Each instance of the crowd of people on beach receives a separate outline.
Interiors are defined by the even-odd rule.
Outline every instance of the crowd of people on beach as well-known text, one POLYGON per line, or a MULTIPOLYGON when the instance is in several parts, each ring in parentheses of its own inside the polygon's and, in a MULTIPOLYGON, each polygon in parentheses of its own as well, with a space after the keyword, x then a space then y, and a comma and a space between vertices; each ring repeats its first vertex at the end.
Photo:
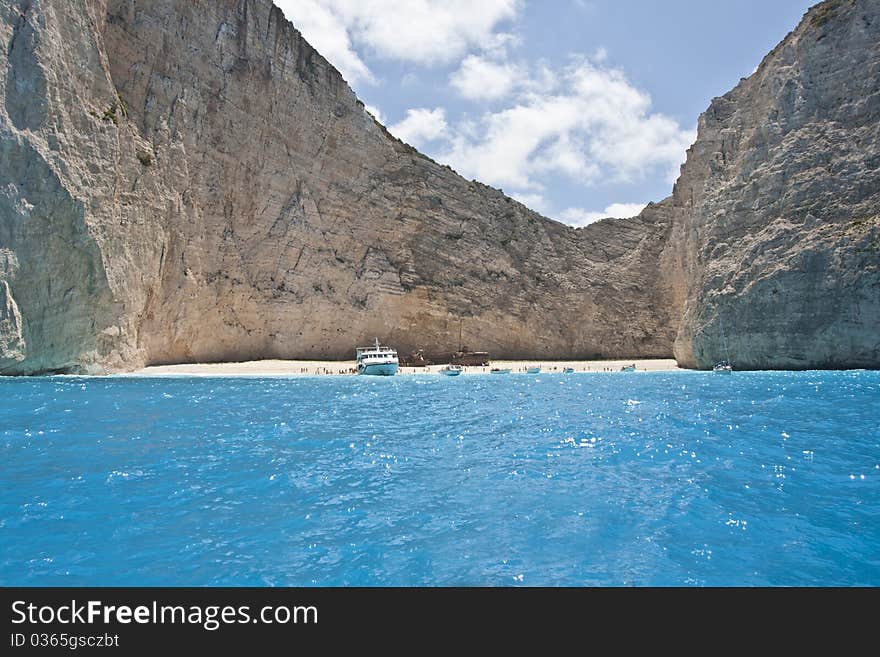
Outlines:
POLYGON ((298 373, 306 375, 352 375, 357 374, 357 369, 355 368, 333 369, 325 367, 318 367, 314 368, 306 367, 300 367, 298 373))
MULTIPOLYGON (((511 373, 527 373, 531 367, 541 367, 541 373, 561 373, 568 369, 578 372, 605 372, 610 373, 622 371, 611 367, 592 368, 588 366, 580 368, 568 366, 554 366, 548 367, 544 366, 524 365, 516 368, 510 368, 511 373)), ((397 373, 403 375, 436 374, 437 370, 426 367, 401 367, 397 373)), ((334 371, 322 368, 312 371, 307 368, 303 368, 303 373, 310 374, 340 374, 353 375, 358 373, 356 368, 334 371)), ((485 366, 462 366, 462 373, 489 373, 492 368, 485 366)))

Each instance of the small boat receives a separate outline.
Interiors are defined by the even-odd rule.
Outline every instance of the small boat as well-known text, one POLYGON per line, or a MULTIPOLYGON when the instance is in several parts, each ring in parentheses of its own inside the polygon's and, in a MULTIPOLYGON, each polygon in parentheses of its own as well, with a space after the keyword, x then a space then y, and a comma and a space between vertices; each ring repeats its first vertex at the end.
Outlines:
POLYGON ((635 363, 631 365, 622 367, 620 371, 623 372, 634 372, 636 369, 635 363))
POLYGON ((391 376, 397 373, 399 362, 396 350, 385 346, 381 346, 377 337, 374 347, 362 347, 356 349, 357 371, 358 375, 374 375, 391 376))
POLYGON ((720 374, 731 374, 733 370, 730 361, 730 357, 722 320, 720 314, 718 318, 720 336, 725 358, 717 362, 713 367, 713 372, 720 374))
POLYGON ((440 374, 447 376, 459 376, 462 372, 462 367, 454 364, 449 364, 440 370, 440 374))
POLYGON ((538 374, 542 371, 540 367, 529 367, 526 372, 528 374, 538 374))
POLYGON ((574 373, 574 368, 568 367, 566 368, 564 368, 563 373, 565 374, 569 374, 574 373))
POLYGON ((511 369, 492 368, 490 371, 490 374, 509 374, 511 371, 511 369))
POLYGON ((732 374, 732 367, 730 363, 726 360, 722 360, 715 364, 713 368, 713 373, 724 374, 732 374))

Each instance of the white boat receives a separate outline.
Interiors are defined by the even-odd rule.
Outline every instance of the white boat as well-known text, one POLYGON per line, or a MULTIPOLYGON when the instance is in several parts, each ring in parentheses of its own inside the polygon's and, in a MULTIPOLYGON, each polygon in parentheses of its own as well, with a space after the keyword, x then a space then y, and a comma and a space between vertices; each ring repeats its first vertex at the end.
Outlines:
POLYGON ((459 376, 462 372, 462 367, 454 364, 449 364, 440 370, 440 374, 447 376, 459 376))
POLYGON ((715 364, 713 368, 713 372, 720 374, 732 374, 732 366, 728 361, 724 360, 715 364))
POLYGON ((357 367, 357 373, 360 375, 374 375, 391 376, 396 374, 399 364, 397 351, 387 346, 381 346, 377 337, 374 347, 361 347, 356 349, 357 367))
POLYGON ((714 365, 713 370, 714 373, 723 374, 731 374, 733 370, 731 365, 728 347, 721 317, 719 314, 719 330, 722 344, 725 354, 725 358, 714 365))
POLYGON ((625 366, 621 367, 621 372, 632 372, 636 371, 636 367, 635 364, 631 364, 633 365, 625 366))

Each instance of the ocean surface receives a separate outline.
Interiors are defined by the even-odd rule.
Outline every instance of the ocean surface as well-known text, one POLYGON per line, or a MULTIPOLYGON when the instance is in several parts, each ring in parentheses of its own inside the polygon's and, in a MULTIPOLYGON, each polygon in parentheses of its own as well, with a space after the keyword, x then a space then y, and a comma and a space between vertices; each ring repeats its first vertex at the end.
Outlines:
POLYGON ((274 378, 45 378, 0 380, 0 585, 722 585, 880 585, 880 372, 672 373, 274 378))

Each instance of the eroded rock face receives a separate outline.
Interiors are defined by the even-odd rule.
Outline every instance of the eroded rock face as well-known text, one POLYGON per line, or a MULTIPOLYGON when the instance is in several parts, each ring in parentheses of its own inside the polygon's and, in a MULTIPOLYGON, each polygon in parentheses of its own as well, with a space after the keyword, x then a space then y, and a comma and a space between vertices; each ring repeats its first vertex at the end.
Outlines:
POLYGON ((335 69, 309 46, 268 0, 22 0, 2 10, 0 35, 9 59, 0 63, 0 150, 0 246, 18 257, 19 270, 3 279, 22 316, 0 357, 0 372, 111 371, 156 363, 282 358, 351 358, 355 346, 378 336, 402 350, 457 348, 460 328, 463 343, 503 357, 668 356, 675 332, 655 269, 670 226, 669 217, 642 217, 576 230, 543 218, 494 189, 464 179, 390 136, 365 110, 335 69))
POLYGON ((667 357, 673 350, 684 365, 706 367, 719 357, 721 324, 737 367, 880 365, 877 342, 878 75, 876 2, 830 2, 815 8, 751 78, 710 106, 673 195, 630 220, 607 220, 578 231, 542 217, 490 187, 468 181, 395 139, 369 115, 340 76, 266 0, 18 0, 0 4, 0 337, 0 372, 13 374, 51 371, 108 372, 161 363, 279 358, 351 358, 354 346, 379 337, 401 349, 449 350, 463 343, 505 358, 667 357))
POLYGON ((726 355, 724 342, 736 367, 744 369, 870 367, 880 366, 880 3, 867 0, 830 0, 811 9, 798 27, 766 57, 756 73, 713 103, 700 118, 698 136, 669 201, 676 207, 675 224, 664 260, 665 270, 686 297, 675 346, 675 356, 683 366, 705 368, 726 355))

